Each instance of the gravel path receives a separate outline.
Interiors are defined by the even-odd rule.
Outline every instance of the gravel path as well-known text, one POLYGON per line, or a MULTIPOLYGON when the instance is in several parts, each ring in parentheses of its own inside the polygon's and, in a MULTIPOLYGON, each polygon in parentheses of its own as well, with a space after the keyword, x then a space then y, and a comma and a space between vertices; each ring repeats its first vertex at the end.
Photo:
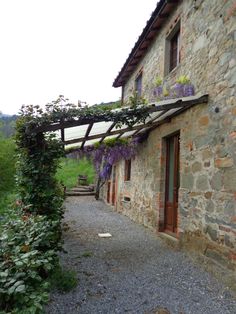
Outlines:
POLYGON ((101 201, 96 201, 91 197, 69 198, 66 202, 65 226, 69 224, 64 234, 65 243, 64 247, 68 254, 61 253, 61 262, 66 268, 76 270, 78 274, 79 284, 77 288, 67 294, 53 293, 46 313, 55 314, 65 313, 72 314, 76 313, 93 314, 133 313, 138 314, 164 313, 179 314, 236 314, 236 300, 232 297, 231 293, 207 273, 194 264, 183 252, 176 251, 168 247, 153 233, 142 226, 136 224, 126 217, 113 211, 101 201), (97 233, 111 232, 112 238, 99 238, 97 233), (169 310, 161 312, 161 307, 169 310))

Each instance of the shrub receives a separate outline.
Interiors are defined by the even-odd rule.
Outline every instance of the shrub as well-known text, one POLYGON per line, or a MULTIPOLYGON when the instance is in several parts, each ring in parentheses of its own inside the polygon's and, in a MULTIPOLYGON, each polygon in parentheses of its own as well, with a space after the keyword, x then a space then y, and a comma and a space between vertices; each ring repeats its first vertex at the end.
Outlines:
POLYGON ((26 208, 22 207, 14 212, 10 212, 8 217, 5 217, 5 223, 2 227, 2 233, 0 239, 0 309, 6 313, 40 313, 42 309, 42 304, 48 301, 48 293, 49 283, 45 280, 58 262, 58 258, 56 252, 60 246, 58 243, 58 228, 59 220, 52 221, 45 217, 28 213, 26 208))

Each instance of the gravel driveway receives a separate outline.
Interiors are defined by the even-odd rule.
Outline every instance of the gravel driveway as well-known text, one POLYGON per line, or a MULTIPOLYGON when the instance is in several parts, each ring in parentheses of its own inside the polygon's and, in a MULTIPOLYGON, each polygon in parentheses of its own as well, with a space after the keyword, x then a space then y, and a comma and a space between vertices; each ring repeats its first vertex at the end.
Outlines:
POLYGON ((79 281, 77 288, 66 294, 55 292, 51 295, 51 301, 45 312, 55 314, 66 313, 70 314, 79 313, 90 314, 105 313, 109 314, 120 313, 150 314, 155 313, 188 314, 236 314, 236 301, 228 290, 219 283, 209 274, 198 267, 182 252, 171 249, 151 231, 133 222, 128 218, 113 211, 101 201, 95 201, 93 197, 68 198, 66 202, 65 227, 64 238, 65 242, 64 247, 68 253, 61 253, 61 262, 66 268, 76 270, 79 281), (111 232, 112 238, 99 238, 97 233, 111 232))

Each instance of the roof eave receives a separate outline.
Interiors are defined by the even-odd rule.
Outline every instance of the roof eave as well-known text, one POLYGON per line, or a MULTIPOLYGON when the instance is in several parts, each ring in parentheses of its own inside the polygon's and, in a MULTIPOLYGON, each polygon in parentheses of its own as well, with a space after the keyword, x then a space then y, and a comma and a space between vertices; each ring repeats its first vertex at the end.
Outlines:
POLYGON ((135 69, 136 67, 143 57, 160 30, 162 26, 173 10, 180 1, 181 0, 160 0, 157 4, 156 8, 153 12, 150 18, 147 22, 146 25, 130 53, 128 57, 121 70, 116 78, 113 83, 113 87, 118 87, 122 86, 126 83, 128 79, 135 69))

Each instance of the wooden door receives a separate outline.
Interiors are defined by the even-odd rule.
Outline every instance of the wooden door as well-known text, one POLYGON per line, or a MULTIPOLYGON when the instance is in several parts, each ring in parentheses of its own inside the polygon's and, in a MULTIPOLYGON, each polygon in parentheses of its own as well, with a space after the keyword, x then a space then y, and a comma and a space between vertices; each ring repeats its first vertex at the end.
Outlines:
POLYGON ((179 137, 180 139, 179 133, 167 138, 166 143, 166 182, 165 205, 165 218, 164 223, 165 231, 175 233, 177 232, 177 222, 178 212, 177 214, 178 206, 178 200, 179 178, 179 137))
POLYGON ((112 205, 115 205, 116 199, 116 166, 113 166, 112 179, 112 205))
POLYGON ((110 179, 107 184, 107 203, 110 203, 110 196, 111 184, 110 179))

